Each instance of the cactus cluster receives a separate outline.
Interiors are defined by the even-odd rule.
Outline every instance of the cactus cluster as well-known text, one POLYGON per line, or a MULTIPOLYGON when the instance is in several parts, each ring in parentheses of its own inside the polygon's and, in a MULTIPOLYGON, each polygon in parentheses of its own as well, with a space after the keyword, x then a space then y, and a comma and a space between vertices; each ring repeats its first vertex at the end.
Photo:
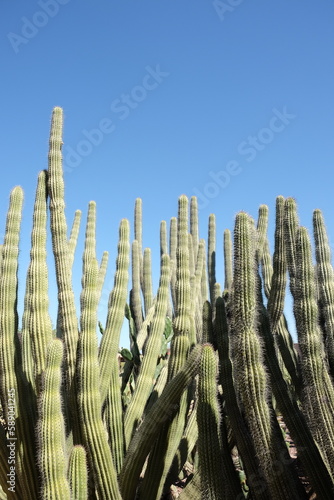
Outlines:
POLYGON ((21 332, 17 307, 19 244, 23 197, 22 189, 16 186, 11 193, 4 241, 0 250, 0 499, 77 500, 156 500, 174 498, 197 500, 294 500, 315 497, 320 500, 334 500, 334 274, 322 211, 314 210, 313 219, 316 266, 312 262, 311 240, 305 228, 300 226, 294 199, 277 196, 274 252, 270 254, 267 232, 269 207, 260 205, 257 222, 243 211, 236 215, 233 236, 227 228, 223 233, 225 274, 223 289, 217 280, 216 220, 212 213, 208 222, 208 246, 199 236, 197 199, 179 196, 177 216, 160 225, 160 283, 155 294, 152 285, 151 250, 142 246, 142 200, 136 199, 134 214, 134 241, 130 241, 130 222, 124 218, 120 223, 114 284, 109 297, 106 325, 99 323, 97 313, 108 263, 108 251, 98 263, 96 252, 96 203, 89 202, 82 265, 80 312, 75 309, 72 269, 82 212, 76 211, 70 235, 65 214, 64 185, 62 167, 62 109, 56 107, 52 116, 48 169, 39 173, 33 217, 30 263, 27 274, 21 332), (58 291, 57 329, 53 330, 48 305, 47 232, 51 234, 58 291), (284 314, 285 293, 289 277, 299 347, 296 351, 284 314), (297 458, 291 457, 278 419, 285 422, 297 449, 297 458), (120 349, 120 334, 124 321, 128 321, 130 349, 120 349))

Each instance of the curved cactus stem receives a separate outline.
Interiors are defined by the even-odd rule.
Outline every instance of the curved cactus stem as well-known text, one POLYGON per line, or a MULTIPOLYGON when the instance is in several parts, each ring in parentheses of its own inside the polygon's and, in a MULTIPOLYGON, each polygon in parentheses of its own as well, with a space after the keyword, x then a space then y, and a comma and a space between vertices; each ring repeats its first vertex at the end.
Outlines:
POLYGON ((114 286, 109 298, 107 321, 105 331, 102 338, 99 350, 100 379, 101 404, 106 399, 113 371, 118 375, 117 357, 120 333, 124 318, 128 282, 129 252, 130 248, 129 237, 129 220, 123 219, 120 224, 119 236, 118 253, 116 265, 116 270, 114 286))
POLYGON ((166 385, 164 390, 159 398, 148 413, 136 434, 132 440, 126 456, 120 477, 120 486, 123 500, 133 500, 138 483, 138 480, 145 461, 163 426, 169 419, 173 417, 178 410, 181 396, 184 391, 198 372, 200 358, 202 351, 202 346, 196 346, 192 351, 187 361, 184 366, 174 378, 166 385))
POLYGON ((70 234, 70 237, 68 241, 69 260, 69 264, 70 268, 72 268, 74 259, 75 252, 77 244, 80 227, 81 217, 82 214, 80 210, 76 210, 74 217, 70 234))
POLYGON ((169 256, 163 255, 161 261, 161 273, 160 284, 157 297, 156 308, 155 314, 145 349, 145 353, 136 382, 135 390, 125 414, 124 419, 124 423, 126 447, 128 447, 134 431, 143 413, 147 401, 152 390, 158 357, 161 351, 162 337, 164 331, 167 311, 170 273, 169 256))
POLYGON ((106 251, 104 251, 102 257, 100 264, 98 278, 98 301, 99 301, 102 294, 103 287, 107 270, 108 263, 109 257, 109 253, 106 251))

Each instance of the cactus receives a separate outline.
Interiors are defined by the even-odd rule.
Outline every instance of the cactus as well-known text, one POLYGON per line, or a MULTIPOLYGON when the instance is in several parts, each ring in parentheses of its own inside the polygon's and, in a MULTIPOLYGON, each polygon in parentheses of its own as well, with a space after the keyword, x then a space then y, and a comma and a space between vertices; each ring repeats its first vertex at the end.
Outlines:
POLYGON ((225 290, 230 290, 232 283, 233 278, 232 253, 232 249, 231 234, 230 232, 227 228, 224 232, 224 270, 225 274, 224 287, 225 290))
POLYGON ((81 295, 81 334, 78 349, 78 377, 79 383, 78 404, 80 412, 84 441, 88 449, 90 468, 93 472, 99 497, 106 500, 111 498, 121 500, 117 482, 117 476, 101 415, 102 397, 99 388, 99 373, 97 361, 98 357, 97 347, 96 328, 97 295, 98 267, 96 259, 92 259, 86 269, 85 286, 81 295))
POLYGON ((331 262, 331 253, 322 212, 318 209, 313 212, 313 226, 315 243, 317 267, 317 279, 320 296, 321 311, 325 320, 325 339, 326 349, 331 375, 334 376, 334 290, 334 274, 331 262))
POLYGON ((302 358, 301 363, 302 375, 304 384, 303 389, 303 405, 305 409, 308 422, 326 456, 332 474, 334 478, 334 450, 333 387, 322 356, 323 348, 321 334, 318 324, 318 311, 314 288, 314 270, 312 262, 310 242, 306 228, 300 227, 296 234, 296 280, 294 288, 295 294, 294 309, 300 349, 302 358))
POLYGON ((71 490, 71 500, 86 500, 88 497, 88 485, 87 468, 86 453, 84 447, 80 445, 75 445, 72 450, 70 457, 69 464, 68 476, 71 490))
POLYGON ((224 441, 224 449, 222 436, 220 431, 221 423, 221 418, 217 395, 217 383, 216 379, 218 372, 217 360, 210 344, 204 344, 200 368, 199 377, 197 419, 198 425, 198 442, 199 468, 201 479, 202 500, 207 500, 219 498, 237 498, 241 492, 241 488, 238 482, 236 473, 233 469, 232 459, 228 449, 225 448, 227 443, 224 441), (232 476, 229 475, 229 469, 232 469, 232 476))
POLYGON ((188 199, 183 195, 179 198, 178 217, 171 217, 168 249, 166 221, 160 223, 161 276, 157 295, 152 288, 151 248, 142 249, 142 200, 138 198, 135 205, 130 297, 128 301, 130 226, 125 218, 120 224, 114 286, 109 296, 106 326, 97 321, 97 312, 108 263, 108 252, 104 252, 99 266, 96 259, 96 203, 89 202, 82 266, 82 286, 79 328, 72 283, 72 272, 82 213, 76 210, 69 237, 67 233, 61 153, 62 110, 55 107, 52 118, 48 170, 39 174, 33 217, 32 241, 22 322, 22 334, 18 333, 17 290, 20 227, 23 192, 18 186, 11 193, 5 237, 0 254, 0 499, 60 498, 83 499, 90 498, 132 500, 136 497, 151 500, 169 496, 181 478, 187 485, 179 498, 243 498, 247 495, 255 500, 306 498, 306 493, 290 458, 273 408, 280 412, 296 444, 299 461, 319 500, 332 500, 334 493, 334 404, 332 346, 332 269, 327 235, 320 210, 314 210, 313 221, 317 265, 315 274, 312 262, 310 242, 305 229, 299 227, 295 200, 277 197, 274 256, 270 255, 267 232, 268 206, 260 205, 257 228, 249 215, 238 213, 235 224, 233 262, 230 232, 224 231, 225 292, 216 281, 216 239, 215 216, 210 214, 208 246, 199 236, 198 206, 196 197, 190 199, 190 223, 188 228, 188 199), (46 252, 46 225, 48 208, 58 291, 57 334, 52 333, 48 307, 46 252), (302 358, 297 357, 283 312, 288 268, 302 358), (8 489, 8 448, 12 446, 13 418, 17 440, 15 470, 15 491, 8 489), (119 339, 124 317, 129 323, 130 348, 119 350, 119 339), (15 410, 8 394, 15 394, 15 410), (97 324, 103 337, 98 343, 97 324), (264 306, 263 291, 269 301, 264 306))
POLYGON ((267 397, 268 391, 270 391, 269 382, 264 365, 261 344, 257 331, 257 318, 256 314, 257 306, 257 284, 255 252, 255 237, 253 224, 248 215, 244 213, 239 213, 236 218, 234 237, 234 254, 235 258, 234 271, 233 300, 233 342, 234 370, 241 407, 258 453, 260 465, 270 493, 275 498, 296 498, 296 492, 293 488, 293 483, 287 480, 287 470, 283 481, 282 473, 278 474, 275 470, 275 457, 279 456, 278 444, 272 424, 271 411, 267 397))
POLYGON ((39 441, 38 452, 38 459, 40 471, 40 475, 42 479, 41 490, 41 497, 45 500, 51 500, 58 498, 66 499, 70 500, 70 488, 67 476, 66 449, 65 442, 65 425, 63 415, 61 409, 62 406, 60 393, 61 375, 61 366, 63 358, 63 342, 59 339, 55 339, 50 342, 48 349, 48 354, 47 365, 45 373, 44 386, 41 392, 39 403, 39 418, 37 428, 39 441))
POLYGON ((165 325, 165 319, 167 311, 169 283, 170 274, 169 259, 168 255, 163 255, 161 265, 161 277, 156 306, 155 316, 153 320, 145 351, 145 355, 142 362, 136 384, 136 388, 124 417, 124 422, 126 446, 128 447, 134 430, 137 425, 144 411, 145 405, 151 392, 158 358, 161 348, 162 337, 165 325))
POLYGON ((99 353, 101 402, 102 405, 107 396, 109 384, 111 379, 110 363, 112 363, 113 369, 118 371, 116 364, 116 357, 118 350, 120 332, 124 317, 124 310, 126 302, 127 287, 128 281, 129 253, 130 246, 129 241, 129 224, 127 220, 123 219, 120 224, 117 262, 116 267, 117 269, 115 277, 114 286, 109 298, 107 322, 100 346, 99 353))

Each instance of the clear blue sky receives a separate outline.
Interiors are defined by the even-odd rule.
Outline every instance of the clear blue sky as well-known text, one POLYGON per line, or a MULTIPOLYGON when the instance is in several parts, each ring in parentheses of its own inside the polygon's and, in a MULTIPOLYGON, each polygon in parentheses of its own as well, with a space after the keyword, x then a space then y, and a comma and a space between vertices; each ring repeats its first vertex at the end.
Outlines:
MULTIPOLYGON (((207 238, 207 221, 210 213, 215 213, 217 220, 217 280, 223 283, 222 239, 224 228, 233 229, 234 215, 242 209, 256 217, 259 204, 269 204, 271 216, 270 234, 272 238, 275 201, 277 195, 296 197, 301 223, 310 228, 313 208, 323 209, 330 236, 334 239, 333 199, 334 75, 334 4, 331 0, 297 2, 260 0, 248 1, 169 1, 63 0, 15 1, 3 0, 1 7, 1 136, 0 234, 4 232, 9 193, 13 185, 22 185, 25 195, 20 262, 20 293, 22 298, 29 257, 32 210, 38 172, 46 167, 50 118, 53 106, 62 106, 65 115, 64 146, 67 217, 70 224, 76 209, 81 209, 85 220, 89 200, 96 200, 98 214, 97 237, 99 257, 105 249, 111 253, 106 289, 112 286, 120 218, 129 218, 132 224, 135 197, 142 197, 144 218, 143 245, 152 248, 155 270, 159 263, 159 223, 177 214, 177 199, 180 194, 199 195, 201 236, 207 238)), ((76 255, 75 292, 79 299, 82 237, 76 255)), ((55 322, 56 307, 51 274, 51 313, 55 322)))

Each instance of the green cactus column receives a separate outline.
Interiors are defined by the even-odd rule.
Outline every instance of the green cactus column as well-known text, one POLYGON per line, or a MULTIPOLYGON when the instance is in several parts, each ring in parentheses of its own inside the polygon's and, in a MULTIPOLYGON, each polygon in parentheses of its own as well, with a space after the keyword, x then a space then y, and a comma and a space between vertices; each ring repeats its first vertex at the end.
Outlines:
POLYGON ((71 491, 71 500, 88 500, 88 477, 86 456, 86 452, 83 446, 79 445, 75 445, 71 452, 69 461, 68 474, 71 491))
POLYGON ((46 357, 47 347, 53 337, 52 332, 52 325, 48 308, 49 304, 48 291, 48 273, 46 257, 47 225, 47 171, 42 171, 39 175, 34 209, 33 226, 31 241, 30 262, 27 275, 25 305, 22 328, 22 337, 24 364, 28 372, 29 366, 33 366, 33 378, 32 383, 38 396, 41 388, 41 381, 46 365, 46 357), (31 345, 32 353, 31 352, 29 344, 31 345))
POLYGON ((69 260, 69 265, 71 269, 72 269, 74 258, 74 256, 77 244, 80 227, 81 217, 82 214, 80 210, 76 210, 71 229, 70 236, 68 240, 69 260))
POLYGON ((140 254, 138 241, 134 240, 132 244, 132 288, 130 292, 130 305, 132 316, 134 320, 137 334, 139 332, 143 322, 143 317, 141 299, 141 263, 142 255, 140 254))
POLYGON ((218 389, 217 384, 218 366, 216 357, 211 344, 204 344, 199 373, 198 396, 197 418, 198 426, 198 442, 199 468, 201 479, 202 500, 216 500, 222 498, 237 498, 242 492, 235 470, 232 470, 232 475, 229 474, 229 469, 233 469, 232 459, 228 449, 223 449, 223 443, 220 431, 221 421, 221 416, 217 396, 218 389))
POLYGON ((150 248, 145 248, 143 258, 143 281, 142 285, 144 304, 145 315, 147 315, 152 305, 153 301, 152 273, 151 256, 151 252, 150 248))
POLYGON ((209 282, 210 302, 214 308, 215 303, 214 298, 214 286, 216 282, 216 222, 214 214, 210 214, 209 218, 208 233, 208 276, 209 282))
POLYGON ((64 186, 62 164, 62 139, 63 113, 61 108, 57 107, 53 110, 49 143, 48 168, 48 186, 52 245, 55 262, 56 277, 58 292, 57 336, 63 340, 65 345, 64 360, 69 417, 66 422, 68 434, 73 433, 74 444, 80 442, 78 415, 76 405, 76 381, 74 377, 75 371, 78 336, 78 319, 76 313, 75 302, 72 281, 73 245, 69 245, 67 234, 67 225, 65 213, 64 186))
POLYGON ((35 446, 33 440, 33 428, 35 423, 33 415, 29 407, 33 398, 31 388, 27 388, 22 370, 22 355, 20 342, 18 334, 17 292, 18 282, 17 276, 21 219, 22 215, 23 192, 21 187, 17 186, 11 191, 6 223, 6 230, 2 253, 2 259, 0 277, 0 394, 4 421, 9 422, 9 416, 16 418, 15 436, 20 446, 16 445, 16 471, 17 491, 22 491, 25 496, 33 498, 36 494, 37 480, 35 468, 35 446))
POLYGON ((97 361, 98 355, 96 330, 97 318, 97 301, 98 265, 96 259, 92 259, 85 276, 85 287, 82 291, 81 298, 81 332, 78 349, 78 382, 79 386, 78 403, 85 446, 87 447, 89 455, 89 467, 93 473, 97 492, 100 500, 121 500, 117 482, 117 476, 107 438, 107 433, 102 420, 102 400, 99 388, 99 369, 97 361))
POLYGON ((157 364, 158 358, 161 351, 162 339, 166 321, 166 317, 168 302, 168 298, 170 274, 169 255, 163 255, 161 265, 161 273, 160 284, 157 296, 156 310, 152 325, 145 349, 145 354, 142 361, 134 393, 128 406, 124 418, 124 422, 126 446, 128 447, 132 436, 143 414, 146 403, 152 390, 157 364))
MULTIPOLYGON (((129 274, 128 270, 129 266, 129 253, 130 249, 129 236, 129 220, 123 219, 120 224, 119 234, 118 253, 116 264, 116 270, 114 282, 114 286, 109 298, 107 320, 106 327, 101 342, 99 350, 100 378, 101 404, 106 399, 113 371, 118 374, 117 354, 118 354, 120 332, 123 324, 129 274)), ((121 398, 119 393, 117 397, 121 398)))
POLYGON ((66 500, 70 500, 71 496, 69 483, 67 479, 67 463, 65 439, 65 426, 62 411, 62 407, 60 391, 61 381, 61 366, 63 358, 63 342, 59 339, 55 339, 49 344, 47 358, 47 368, 46 366, 43 388, 39 401, 39 418, 37 427, 38 445, 38 460, 41 480, 42 482, 40 495, 43 500, 52 500, 59 498, 66 500))
POLYGON ((257 329, 258 318, 257 287, 255 232, 253 222, 247 214, 239 213, 236 218, 234 236, 234 279, 232 312, 233 310, 232 353, 234 374, 241 407, 245 417, 246 423, 252 436, 258 455, 261 469, 268 484, 269 491, 273 498, 285 500, 289 498, 296 498, 293 484, 275 470, 277 457, 280 452, 271 421, 271 412, 268 399, 271 390, 264 364, 262 348, 257 329))
POLYGON ((233 267, 232 248, 231 233, 227 228, 224 232, 224 271, 225 275, 224 284, 224 290, 230 290, 232 285, 233 277, 233 267))
MULTIPOLYGON (((189 249, 188 240, 188 198, 183 194, 178 201, 178 217, 177 236, 175 298, 176 314, 173 323, 174 336, 171 343, 171 351, 168 368, 168 380, 172 379, 183 366, 187 358, 191 340, 192 323, 190 316, 191 312, 190 295, 189 249)), ((147 473, 141 486, 141 495, 150 500, 161 495, 165 480, 183 434, 187 409, 187 396, 185 393, 181 398, 180 408, 173 422, 166 424, 148 460, 147 473)), ((195 344, 195 334, 193 330, 194 340, 195 344)))
POLYGON ((303 405, 308 422, 318 441, 325 455, 333 477, 334 477, 334 429, 333 386, 328 374, 324 360, 322 338, 318 322, 318 310, 315 292, 315 284, 310 241, 306 228, 300 227, 296 234, 296 272, 294 306, 299 345, 301 352, 301 366, 303 382, 303 405))
POLYGON ((317 265, 318 289, 319 289, 321 310, 325 320, 324 330, 325 336, 325 343, 331 375, 334 376, 334 273, 331 261, 331 252, 323 216, 321 210, 314 210, 313 215, 313 227, 315 243, 315 249, 317 265))
POLYGON ((179 408, 181 396, 198 372, 202 351, 202 346, 196 346, 192 351, 183 367, 178 373, 165 387, 162 393, 145 417, 138 431, 132 440, 126 456, 120 477, 120 486, 123 500, 134 500, 139 480, 140 474, 142 470, 146 459, 152 447, 156 441, 164 425, 174 417, 179 408))

